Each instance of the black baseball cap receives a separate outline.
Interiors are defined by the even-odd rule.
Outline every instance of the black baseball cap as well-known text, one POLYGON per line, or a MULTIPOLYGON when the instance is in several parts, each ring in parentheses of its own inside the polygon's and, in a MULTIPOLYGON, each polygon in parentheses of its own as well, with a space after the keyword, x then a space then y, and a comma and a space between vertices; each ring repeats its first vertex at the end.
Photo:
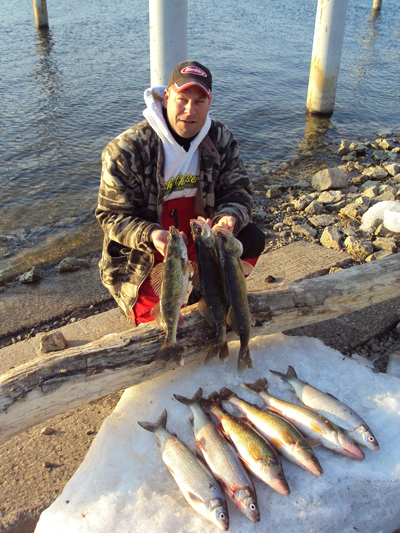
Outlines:
POLYGON ((208 68, 196 61, 184 61, 177 64, 169 77, 168 86, 174 85, 174 91, 179 92, 190 86, 197 85, 206 93, 209 98, 211 97, 212 81, 212 75, 208 68))

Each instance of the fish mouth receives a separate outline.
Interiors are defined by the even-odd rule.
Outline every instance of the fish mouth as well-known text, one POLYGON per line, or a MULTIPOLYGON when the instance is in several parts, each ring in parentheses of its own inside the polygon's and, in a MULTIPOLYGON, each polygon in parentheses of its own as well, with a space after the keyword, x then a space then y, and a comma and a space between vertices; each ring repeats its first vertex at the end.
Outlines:
POLYGON ((349 438, 345 437, 341 437, 339 440, 340 447, 342 448, 335 450, 340 454, 352 459, 357 460, 364 460, 365 456, 361 449, 349 438))

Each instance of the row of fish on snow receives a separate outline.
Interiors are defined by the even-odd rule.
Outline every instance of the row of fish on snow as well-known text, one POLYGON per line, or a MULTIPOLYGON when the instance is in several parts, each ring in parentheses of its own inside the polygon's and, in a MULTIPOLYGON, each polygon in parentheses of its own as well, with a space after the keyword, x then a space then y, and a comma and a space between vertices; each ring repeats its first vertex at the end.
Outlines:
POLYGON ((221 227, 216 227, 214 231, 202 217, 190 221, 197 259, 193 264, 189 262, 186 245, 180 233, 174 226, 170 226, 164 260, 151 271, 151 284, 155 293, 159 296, 159 301, 152 311, 152 315, 165 331, 165 339, 156 359, 173 360, 183 365, 182 353, 177 341, 177 328, 185 324, 180 312, 188 290, 190 276, 194 288, 201 292, 202 297, 198 305, 198 311, 215 329, 215 339, 205 358, 205 364, 216 356, 225 361, 229 356, 226 334, 228 324, 240 338, 240 346, 238 358, 238 371, 252 366, 249 349, 250 331, 254 321, 249 309, 245 279, 245 275, 250 273, 253 267, 240 259, 243 249, 241 242, 221 227))
POLYGON ((163 461, 191 507, 222 530, 229 529, 229 519, 225 493, 245 516, 254 522, 259 522, 260 516, 256 493, 249 471, 279 493, 287 496, 290 491, 282 466, 279 454, 316 476, 320 476, 323 470, 311 446, 319 444, 337 453, 356 460, 364 460, 364 454, 358 444, 375 451, 380 448, 372 432, 363 419, 350 407, 334 397, 299 379, 290 365, 287 374, 270 370, 292 386, 295 394, 302 404, 283 401, 268 393, 268 382, 264 377, 251 384, 241 384, 245 388, 259 394, 267 408, 261 408, 246 401, 226 387, 204 399, 200 388, 192 399, 174 395, 177 400, 190 407, 193 417, 193 428, 195 441, 202 455, 193 454, 190 450, 177 436, 166 429, 167 415, 166 409, 155 424, 143 421, 138 422, 141 427, 157 435, 163 461), (223 406, 223 401, 240 410, 240 417, 231 414, 232 409, 223 406))

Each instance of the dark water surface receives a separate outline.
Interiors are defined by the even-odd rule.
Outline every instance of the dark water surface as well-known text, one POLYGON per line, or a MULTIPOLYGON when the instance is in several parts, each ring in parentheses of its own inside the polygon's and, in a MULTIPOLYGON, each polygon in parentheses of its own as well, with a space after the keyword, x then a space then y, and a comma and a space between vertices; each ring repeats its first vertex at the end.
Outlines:
MULTIPOLYGON (((143 93, 150 80, 149 55, 148 2, 144 0, 117 2, 113 0, 47 0, 50 30, 36 31, 31 1, 8 0, 0 10, 0 163, 0 277, 8 276, 68 255, 100 250, 102 232, 94 218, 100 171, 100 154, 107 142, 134 123, 142 119, 143 93)), ((322 122, 306 120, 305 109, 317 0, 250 0, 239 2, 228 0, 189 0, 188 55, 210 66, 214 79, 212 115, 225 122, 238 139, 245 162, 254 169, 266 162, 290 161, 307 143, 307 135, 322 122)), ((338 144, 341 138, 362 139, 375 136, 378 132, 400 129, 400 12, 398 0, 383 0, 382 10, 376 17, 371 14, 373 0, 349 0, 346 28, 334 116, 323 124, 323 144, 338 144)))

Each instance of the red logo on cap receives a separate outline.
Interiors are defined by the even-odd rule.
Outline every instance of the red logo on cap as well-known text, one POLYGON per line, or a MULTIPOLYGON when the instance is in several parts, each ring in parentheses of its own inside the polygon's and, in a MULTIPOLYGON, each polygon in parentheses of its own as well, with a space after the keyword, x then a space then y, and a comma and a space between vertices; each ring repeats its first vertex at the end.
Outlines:
POLYGON ((207 77, 207 75, 203 70, 198 67, 194 66, 186 66, 188 67, 184 67, 181 71, 182 74, 193 74, 198 75, 203 77, 207 77))

